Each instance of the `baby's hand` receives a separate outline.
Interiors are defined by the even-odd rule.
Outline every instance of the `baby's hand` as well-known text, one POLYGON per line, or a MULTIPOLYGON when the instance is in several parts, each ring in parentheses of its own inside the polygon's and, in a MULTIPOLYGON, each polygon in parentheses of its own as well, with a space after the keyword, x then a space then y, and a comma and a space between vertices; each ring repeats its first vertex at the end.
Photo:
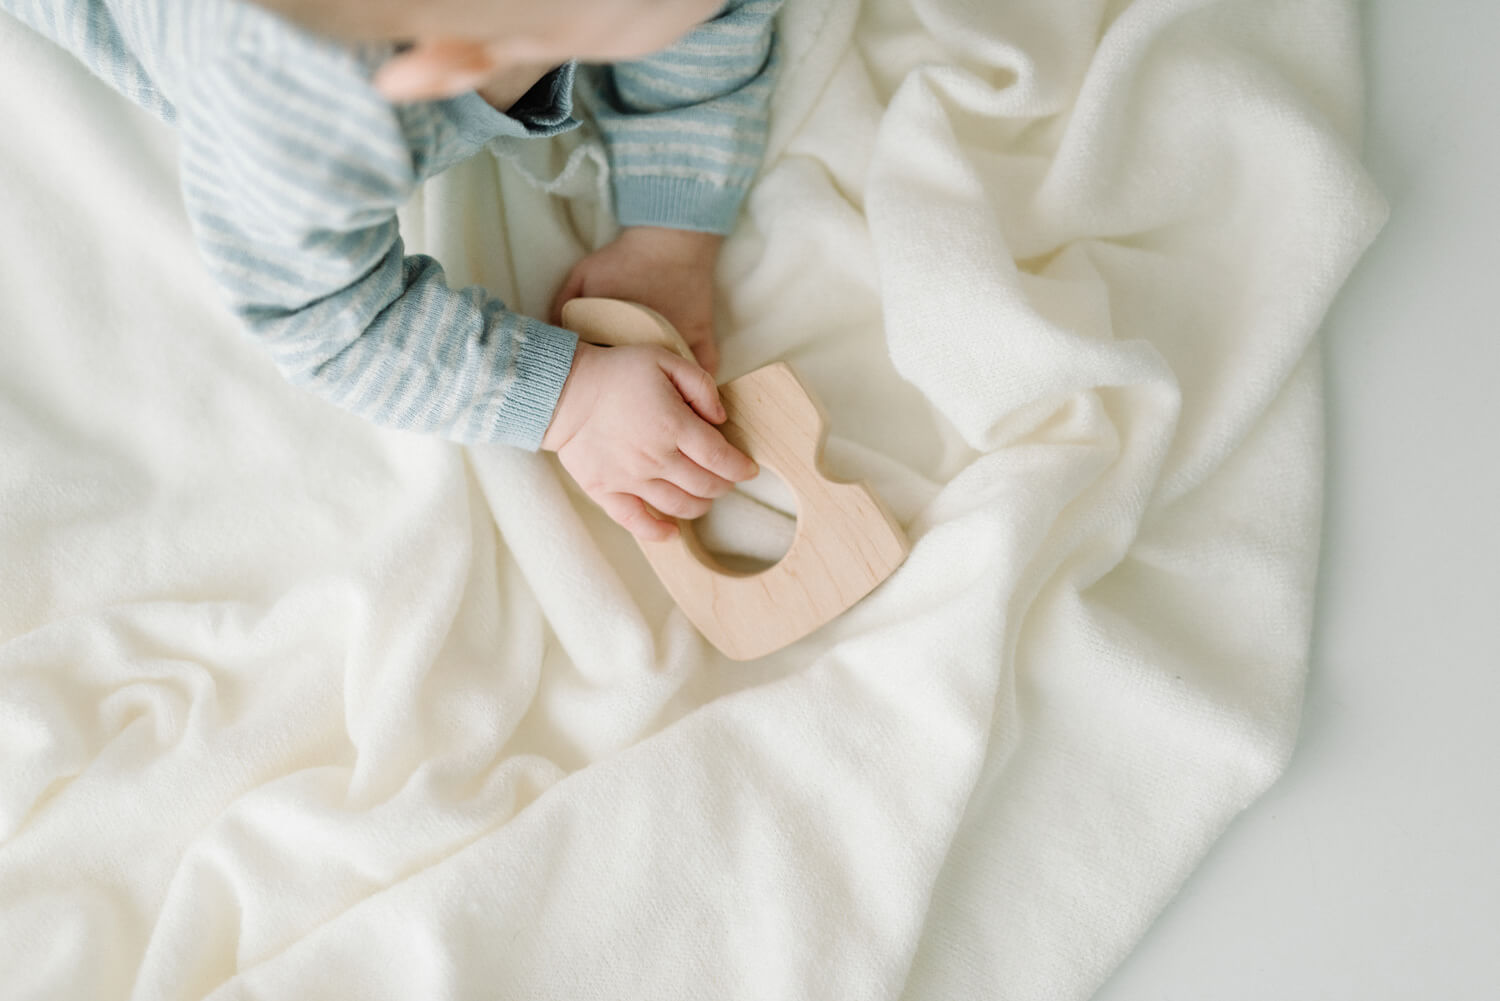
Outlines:
POLYGON ((701 368, 664 349, 644 346, 602 347, 581 342, 541 447, 555 452, 571 476, 609 516, 641 540, 660 541, 672 538, 679 530, 674 522, 658 518, 655 512, 691 520, 707 513, 713 499, 731 491, 734 482, 753 478, 759 470, 749 458, 730 445, 713 425, 726 419, 713 379, 701 368))
POLYGON ((719 353, 714 336, 713 303, 713 279, 722 237, 712 234, 667 228, 638 226, 624 229, 614 241, 585 257, 574 266, 551 303, 551 323, 560 324, 560 311, 566 301, 580 296, 622 299, 650 307, 667 319, 686 341, 700 365, 711 375, 718 373, 719 353))

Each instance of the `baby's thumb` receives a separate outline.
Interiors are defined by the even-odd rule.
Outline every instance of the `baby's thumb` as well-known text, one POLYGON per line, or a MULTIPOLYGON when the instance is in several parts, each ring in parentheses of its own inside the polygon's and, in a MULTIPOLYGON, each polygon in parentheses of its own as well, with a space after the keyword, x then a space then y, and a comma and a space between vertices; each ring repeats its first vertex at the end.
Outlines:
POLYGON ((712 376, 700 366, 664 351, 661 363, 662 367, 684 400, 705 420, 714 424, 722 423, 727 417, 720 400, 717 387, 712 376))

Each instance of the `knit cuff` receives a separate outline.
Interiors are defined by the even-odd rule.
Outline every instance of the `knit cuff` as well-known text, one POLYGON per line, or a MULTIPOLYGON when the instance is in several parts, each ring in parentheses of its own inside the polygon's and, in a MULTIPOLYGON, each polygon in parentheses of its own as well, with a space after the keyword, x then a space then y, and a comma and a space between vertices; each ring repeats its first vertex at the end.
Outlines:
POLYGON ((658 176, 616 176, 612 184, 617 220, 623 226, 655 226, 727 235, 733 230, 747 189, 739 186, 728 186, 689 178, 658 176))
POLYGON ((538 451, 553 417, 563 386, 571 369, 578 338, 574 332, 522 316, 520 331, 516 339, 515 372, 503 406, 497 415, 493 432, 495 440, 513 444, 533 452, 538 451))

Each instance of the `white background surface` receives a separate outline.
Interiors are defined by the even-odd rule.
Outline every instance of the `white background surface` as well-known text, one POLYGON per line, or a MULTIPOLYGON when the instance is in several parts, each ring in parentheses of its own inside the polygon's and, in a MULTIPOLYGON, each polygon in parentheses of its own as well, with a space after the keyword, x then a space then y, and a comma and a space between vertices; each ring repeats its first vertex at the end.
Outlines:
POLYGON ((1325 533, 1311 676, 1298 749, 1281 781, 1237 821, 1096 1001, 1500 999, 1500 574, 1500 4, 1492 0, 1381 0, 1364 4, 1367 69, 1367 163, 1392 205, 1391 221, 1342 294, 1325 328, 1329 431, 1325 533))

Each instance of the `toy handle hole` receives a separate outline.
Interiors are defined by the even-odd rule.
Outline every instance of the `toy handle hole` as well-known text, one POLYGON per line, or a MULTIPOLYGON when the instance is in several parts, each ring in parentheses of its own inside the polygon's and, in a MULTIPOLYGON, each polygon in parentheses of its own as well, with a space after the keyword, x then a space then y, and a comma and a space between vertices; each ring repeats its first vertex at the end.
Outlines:
POLYGON ((737 484, 732 492, 716 499, 708 513, 689 523, 699 542, 709 555, 725 569, 738 574, 756 574, 769 569, 781 561, 789 550, 796 534, 798 511, 795 494, 780 475, 761 461, 760 472, 755 478, 737 484))

